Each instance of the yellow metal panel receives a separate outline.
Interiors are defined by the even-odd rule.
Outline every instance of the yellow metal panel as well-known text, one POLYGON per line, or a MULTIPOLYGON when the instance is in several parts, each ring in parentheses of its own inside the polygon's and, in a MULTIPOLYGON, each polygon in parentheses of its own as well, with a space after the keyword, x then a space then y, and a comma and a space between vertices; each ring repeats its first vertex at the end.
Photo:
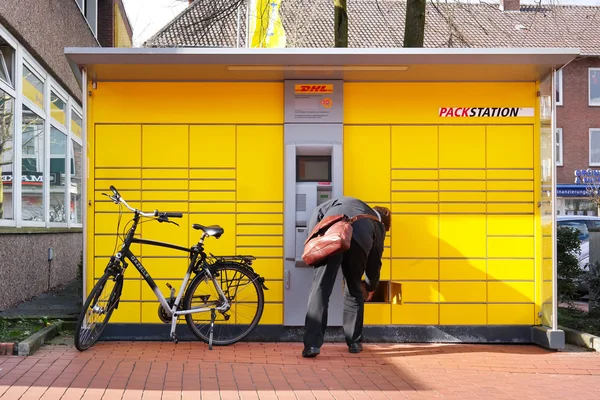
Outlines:
POLYGON ((460 170, 446 169, 448 170, 440 170, 439 173, 440 179, 445 180, 449 179, 452 180, 486 180, 486 169, 460 170))
POLYGON ((487 311, 486 304, 440 304, 440 325, 485 325, 487 320, 487 311))
POLYGON ((188 201, 188 191, 183 191, 165 190, 157 191, 142 191, 142 199, 144 202, 151 201, 188 201))
POLYGON ((534 141, 533 132, 533 125, 514 125, 510 126, 487 126, 487 168, 533 168, 534 160, 534 156, 533 145, 534 141))
POLYGON ((491 303, 497 302, 502 303, 525 303, 534 302, 535 292, 534 282, 506 282, 488 282, 488 301, 491 303))
MULTIPOLYGON (((116 227, 115 225, 113 235, 95 235, 94 238, 95 243, 94 250, 94 256, 107 256, 109 257, 116 254, 119 251, 123 241, 117 238, 115 234, 116 232, 116 227)), ((140 244, 132 243, 130 247, 131 251, 135 254, 140 254, 140 244)))
POLYGON ((439 212, 442 213, 486 213, 486 203, 441 203, 439 206, 439 212))
POLYGON ((188 168, 188 151, 189 147, 188 140, 188 125, 144 125, 142 128, 142 163, 143 167, 158 168, 166 167, 171 168, 188 168))
POLYGON ((533 169, 522 170, 508 169, 501 169, 497 170, 491 169, 487 169, 487 179, 498 180, 534 180, 534 173, 533 169))
POLYGON ((270 280, 266 280, 265 285, 270 289, 264 292, 265 298, 265 302, 274 303, 279 302, 283 302, 283 281, 279 280, 278 281, 270 280))
POLYGON ((441 126, 439 129, 439 164, 440 168, 485 168, 485 127, 481 126, 441 126))
POLYGON ((141 323, 141 302, 129 302, 121 301, 119 304, 119 308, 113 312, 110 321, 112 323, 141 323))
POLYGON ((535 318, 535 310, 533 304, 488 304, 488 324, 493 325, 533 325, 535 318))
POLYGON ((142 282, 140 278, 136 279, 125 279, 121 295, 121 301, 139 301, 141 297, 141 284, 142 282))
POLYGON ((462 259, 458 260, 456 259, 448 260, 444 259, 440 261, 440 280, 460 280, 464 281, 475 280, 486 280, 487 276, 486 273, 486 259, 462 259))
POLYGON ((392 279, 405 281, 416 280, 424 281, 427 280, 438 280, 438 259, 392 259, 392 279))
POLYGON ((236 175, 235 169, 190 169, 189 172, 190 179, 235 179, 236 175))
POLYGON ((405 303, 417 302, 419 303, 426 302, 424 303, 439 302, 439 282, 418 282, 402 281, 402 302, 405 303))
MULTIPOLYGON (((124 198, 133 208, 132 203, 141 200, 141 191, 136 190, 136 191, 123 190, 119 190, 119 188, 117 185, 113 185, 119 192, 122 198, 124 198)), ((107 190, 102 191, 94 191, 94 199, 97 201, 106 201, 109 199, 103 194, 110 194, 111 192, 107 190)), ((118 211, 118 205, 114 205, 114 209, 118 211)))
POLYGON ((158 168, 154 169, 148 168, 142 169, 142 179, 166 179, 170 180, 173 179, 177 179, 188 180, 190 176, 189 175, 189 171, 187 168, 173 169, 158 168))
POLYGON ((534 268, 534 260, 524 259, 510 260, 490 259, 488 262, 488 280, 516 280, 521 281, 530 280, 534 280, 535 273, 534 268))
POLYGON ((127 168, 129 169, 119 168, 108 168, 106 169, 96 168, 94 172, 95 179, 133 179, 137 179, 141 178, 142 174, 142 169, 135 169, 127 168))
POLYGON ((439 235, 440 241, 440 257, 458 257, 481 258, 486 257, 486 220, 485 215, 440 215, 439 219, 440 223, 439 235))
POLYGON ((382 264, 380 272, 380 281, 390 280, 391 278, 391 260, 389 259, 383 259, 381 260, 382 264))
POLYGON ((264 309, 263 314, 259 323, 263 325, 279 325, 283 324, 283 304, 275 303, 268 303, 264 305, 264 309))
MULTIPOLYGON (((149 212, 156 210, 160 212, 179 212, 186 213, 188 210, 188 202, 144 202, 143 207, 144 211, 149 212)), ((181 225, 179 218, 173 218, 172 220, 180 224, 181 225)), ((147 225, 145 223, 142 227, 147 225)))
POLYGON ((283 235, 283 225, 237 225, 237 235, 251 235, 255 234, 258 235, 283 235))
POLYGON ((95 189, 98 191, 103 191, 111 195, 110 188, 111 185, 117 188, 119 192, 127 190, 141 190, 141 182, 139 179, 131 180, 127 180, 123 179, 117 180, 113 179, 109 180, 100 180, 96 179, 94 183, 95 189))
POLYGON ((382 258, 390 258, 391 256, 391 249, 388 247, 384 247, 383 253, 382 254, 382 258))
POLYGON ((486 202, 486 192, 439 192, 439 201, 442 202, 486 202))
POLYGON ((439 190, 450 191, 465 191, 463 190, 472 191, 486 191, 486 181, 478 181, 472 180, 470 181, 440 181, 439 186, 439 190))
POLYGON ((364 312, 364 325, 389 325, 391 322, 391 305, 387 304, 365 303, 364 312))
POLYGON ((504 214, 517 213, 521 213, 534 214, 534 207, 533 203, 512 203, 514 204, 489 203, 487 206, 488 213, 499 213, 504 214))
POLYGON ((501 181, 491 180, 487 182, 487 190, 500 191, 534 191, 534 181, 518 181, 514 180, 510 181, 501 181))
MULTIPOLYGON (((188 215, 184 214, 182 218, 173 219, 181 226, 155 222, 144 223, 143 239, 159 241, 168 243, 184 247, 188 247, 188 229, 186 228, 189 224, 188 215)), ((183 256, 187 253, 181 251, 154 246, 146 245, 142 245, 142 256, 167 256, 171 255, 178 256, 183 256)))
POLYGON ((183 190, 188 191, 188 180, 183 180, 171 179, 169 180, 145 180, 141 181, 143 190, 183 190))
POLYGON ((240 224, 283 224, 283 214, 237 214, 237 223, 240 224))
MULTIPOLYGON (((181 252, 177 254, 178 258, 172 257, 146 257, 142 260, 142 264, 154 279, 169 279, 174 288, 178 285, 177 281, 181 281, 189 265, 189 258, 187 258, 185 253, 181 252)), ((143 248, 149 247, 148 245, 144 245, 143 248)))
POLYGON ((196 230, 192 228, 192 224, 200 224, 205 226, 218 225, 224 229, 223 235, 218 239, 211 237, 205 239, 205 250, 216 255, 231 255, 236 253, 235 243, 236 237, 236 233, 235 214, 204 214, 202 215, 194 215, 190 216, 189 235, 189 240, 190 244, 197 243, 201 237, 202 233, 200 230, 196 230))
POLYGON ((526 237, 488 237, 488 257, 493 258, 534 258, 534 238, 526 237))
POLYGON ((214 201, 235 201, 236 197, 236 193, 232 191, 228 192, 189 192, 189 201, 207 201, 209 202, 214 201))
MULTIPOLYGON (((103 82, 95 91, 93 107, 94 119, 99 122, 120 121, 124 123, 134 123, 140 121, 149 123, 236 124, 242 123, 257 124, 283 123, 283 82, 121 82, 103 82), (160 110, 157 110, 158 98, 170 100, 160 101, 160 110)), ((144 69, 137 69, 141 80, 144 76, 144 69)), ((170 71, 174 71, 172 65, 170 71)))
MULTIPOLYGON (((94 232, 97 234, 105 234, 116 235, 117 229, 118 224, 119 214, 113 213, 96 213, 94 216, 94 232)), ((121 227, 124 228, 124 224, 127 220, 127 216, 123 216, 121 227)), ((118 233, 121 234, 121 232, 118 233)))
POLYGON ((437 126, 393 126, 391 139, 392 149, 392 168, 438 168, 438 130, 437 126))
POLYGON ((551 279, 553 272, 553 265, 552 260, 551 258, 547 258, 542 261, 542 275, 543 279, 551 279))
POLYGON ((283 126, 238 126, 237 131, 237 201, 283 201, 283 126))
POLYGON ((222 202, 215 202, 213 203, 190 203, 189 206, 190 213, 235 213, 235 202, 228 203, 222 202))
POLYGON ((487 200, 490 202, 533 202, 534 198, 534 192, 487 192, 487 200))
POLYGON ((507 235, 505 236, 513 235, 528 236, 534 234, 534 219, 533 215, 487 215, 488 229, 488 235, 507 235))
POLYGON ((236 205, 237 209, 237 212, 242 213, 283 213, 283 203, 279 202, 275 203, 242 203, 238 202, 236 205))
POLYGON ((436 325, 439 323, 438 304, 403 304, 401 305, 392 305, 392 324, 397 325, 436 325))
POLYGON ((237 236, 237 246, 247 246, 245 247, 252 246, 283 246, 283 236, 237 236))
POLYGON ((192 125, 190 128, 190 168, 215 168, 219 167, 228 168, 235 168, 236 164, 236 127, 232 125, 192 125))
POLYGON ((353 196, 368 202, 390 202, 390 128, 386 126, 344 126, 344 195, 353 196))
POLYGON ((237 252, 241 254, 245 254, 250 255, 257 257, 283 257, 283 247, 247 247, 237 246, 237 252))
POLYGON ((440 302, 449 302, 486 303, 486 282, 440 282, 440 302))
POLYGON ((193 180, 189 182, 189 186, 190 190, 216 191, 220 191, 224 190, 231 191, 235 191, 236 187, 236 180, 193 180))
MULTIPOLYGON (((142 300, 147 301, 151 301, 156 302, 154 308, 155 314, 158 309, 158 301, 156 296, 152 289, 143 281, 141 290, 142 294, 142 300)), ((164 296, 168 299, 170 295, 170 289, 166 285, 166 283, 170 283, 175 289, 177 294, 178 288, 176 282, 169 280, 156 279, 153 275, 157 287, 164 296)))
MULTIPOLYGON (((438 180, 438 170, 418 170, 404 169, 402 170, 392 169, 391 174, 391 179, 394 180, 438 180)), ((396 153, 392 153, 392 157, 394 157, 396 153)))
POLYGON ((405 202, 412 203, 425 202, 438 203, 438 192, 391 192, 391 198, 392 202, 405 202))
POLYGON ((438 181, 392 181, 392 190, 397 191, 438 191, 438 181))
MULTIPOLYGON (((106 212, 111 213, 118 212, 119 206, 110 201, 98 201, 94 203, 96 213, 102 213, 106 212)), ((131 207, 139 209, 141 208, 141 202, 133 201, 128 201, 128 203, 131 207)), ((123 218, 131 219, 132 216, 124 215, 123 218)), ((130 212, 128 210, 123 212, 130 212)), ((115 228, 116 230, 116 225, 115 228)))
POLYGON ((137 125, 96 125, 95 128, 94 158, 95 167, 116 167, 129 168, 141 166, 141 153, 142 149, 141 142, 141 126, 137 125), (116 153, 114 149, 128 149, 124 152, 116 153))
MULTIPOLYGON (((283 259, 268 259, 262 258, 254 261, 252 265, 253 269, 259 274, 266 279, 283 279, 283 259)), ((239 254, 245 254, 240 252, 239 252, 239 254)))
POLYGON ((401 228, 392 236, 392 251, 393 257, 409 257, 413 258, 428 257, 438 257, 438 215, 400 215, 396 214, 392 216, 392 226, 397 226, 401 228))
POLYGON ((438 213, 438 204, 432 203, 393 203, 391 207, 392 213, 400 213, 404 214, 417 213, 438 213))
POLYGON ((542 239, 542 257, 546 259, 550 259, 553 257, 552 242, 552 237, 550 236, 544 236, 542 239))
POLYGON ((552 281, 544 281, 542 284, 542 292, 541 290, 542 296, 541 301, 544 303, 551 303, 553 298, 553 288, 552 281))

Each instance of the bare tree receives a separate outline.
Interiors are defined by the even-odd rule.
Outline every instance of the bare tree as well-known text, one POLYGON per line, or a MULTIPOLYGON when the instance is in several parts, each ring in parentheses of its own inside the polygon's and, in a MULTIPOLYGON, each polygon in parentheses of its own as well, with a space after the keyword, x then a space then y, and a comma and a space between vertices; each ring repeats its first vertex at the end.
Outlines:
POLYGON ((404 47, 423 47, 424 41, 425 18, 426 0, 407 0, 406 7, 404 42, 404 47))
POLYGON ((348 23, 347 4, 347 0, 334 0, 334 33, 335 47, 348 47, 348 23))

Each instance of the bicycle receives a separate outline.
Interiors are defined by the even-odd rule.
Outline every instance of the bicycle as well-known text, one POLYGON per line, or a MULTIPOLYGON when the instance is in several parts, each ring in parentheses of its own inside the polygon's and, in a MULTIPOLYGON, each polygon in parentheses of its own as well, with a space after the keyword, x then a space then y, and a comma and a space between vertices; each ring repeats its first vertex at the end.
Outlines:
POLYGON ((119 251, 111 257, 101 277, 88 295, 78 319, 75 334, 75 346, 80 351, 87 350, 98 340, 105 328, 114 310, 118 309, 124 282, 124 275, 128 266, 127 259, 132 263, 152 290, 160 303, 158 310, 159 319, 166 324, 171 323, 170 338, 177 344, 176 326, 180 316, 185 316, 187 326, 197 338, 208 344, 210 350, 216 345, 221 346, 233 344, 243 339, 255 328, 262 316, 264 305, 264 290, 268 290, 262 277, 252 269, 253 256, 208 256, 204 251, 204 240, 208 237, 219 239, 224 232, 223 228, 217 225, 205 226, 193 224, 193 228, 202 232, 200 240, 191 249, 168 243, 133 237, 142 217, 149 217, 161 223, 171 223, 180 226, 168 218, 183 218, 183 213, 163 212, 155 211, 149 214, 131 207, 121 196, 116 188, 111 185, 112 196, 102 193, 119 206, 119 217, 117 231, 117 244, 119 239, 119 229, 122 213, 122 204, 134 213, 133 223, 129 231, 125 225, 126 236, 119 251), (176 297, 174 288, 167 282, 170 292, 169 300, 165 298, 148 272, 130 249, 132 243, 164 247, 190 253, 190 262, 176 297), (256 309, 250 320, 245 316, 232 318, 232 313, 249 304, 249 301, 241 301, 240 289, 255 288, 249 293, 257 304, 256 309), (191 315, 210 312, 210 320, 199 320, 207 323, 199 326, 191 315), (217 294, 195 294, 204 282, 209 289, 214 288, 217 294), (223 332, 226 327, 235 336, 228 338, 216 338, 215 332, 223 332), (91 321, 96 316, 105 318, 99 325, 91 321), (109 289, 107 297, 101 296, 108 285, 109 289), (244 329, 243 323, 249 321, 249 326, 244 329), (199 300, 199 305, 192 305, 194 300, 199 300))

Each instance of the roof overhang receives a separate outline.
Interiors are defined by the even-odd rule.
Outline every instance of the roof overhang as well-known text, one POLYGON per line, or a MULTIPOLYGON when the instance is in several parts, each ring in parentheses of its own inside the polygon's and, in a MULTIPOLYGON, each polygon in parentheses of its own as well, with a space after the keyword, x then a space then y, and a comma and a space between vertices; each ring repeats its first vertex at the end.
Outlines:
POLYGON ((79 80, 81 68, 86 68, 89 78, 98 81, 281 81, 285 79, 342 79, 346 81, 408 82, 499 81, 538 81, 549 75, 553 69, 559 69, 580 55, 580 49, 574 48, 434 48, 342 48, 302 49, 194 48, 66 48, 65 53, 76 76, 79 80))

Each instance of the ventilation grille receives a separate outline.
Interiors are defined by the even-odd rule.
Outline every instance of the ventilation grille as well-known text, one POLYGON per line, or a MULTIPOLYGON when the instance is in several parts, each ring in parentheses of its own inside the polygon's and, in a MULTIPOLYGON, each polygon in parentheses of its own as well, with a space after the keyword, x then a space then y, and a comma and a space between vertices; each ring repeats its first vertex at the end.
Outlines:
POLYGON ((306 205, 307 207, 306 200, 306 194, 296 194, 296 211, 301 212, 307 211, 306 210, 306 205))

